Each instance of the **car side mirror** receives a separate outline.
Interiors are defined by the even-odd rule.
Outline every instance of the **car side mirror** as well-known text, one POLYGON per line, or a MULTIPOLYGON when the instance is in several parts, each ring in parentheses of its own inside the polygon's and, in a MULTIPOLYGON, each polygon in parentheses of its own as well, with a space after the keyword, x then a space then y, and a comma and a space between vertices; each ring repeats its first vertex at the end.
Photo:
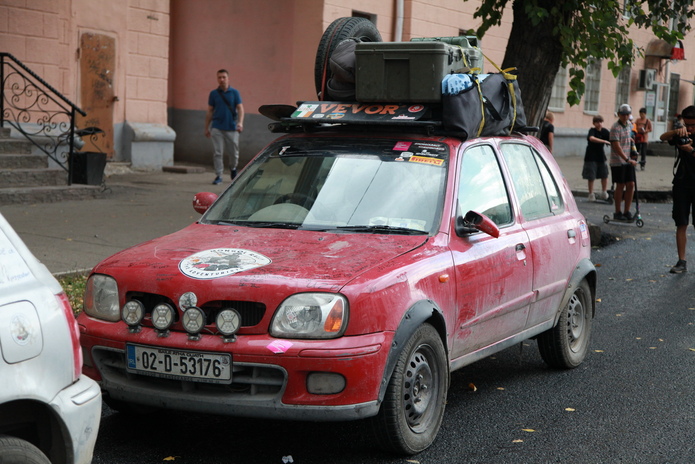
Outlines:
POLYGON ((495 223, 488 217, 483 214, 472 211, 468 211, 465 216, 458 215, 456 221, 456 234, 459 236, 464 236, 479 231, 483 232, 493 237, 498 238, 499 236, 499 229, 495 223))
POLYGON ((210 192, 200 192, 195 195, 192 204, 195 211, 201 214, 205 213, 209 208, 216 200, 218 196, 217 194, 210 192))

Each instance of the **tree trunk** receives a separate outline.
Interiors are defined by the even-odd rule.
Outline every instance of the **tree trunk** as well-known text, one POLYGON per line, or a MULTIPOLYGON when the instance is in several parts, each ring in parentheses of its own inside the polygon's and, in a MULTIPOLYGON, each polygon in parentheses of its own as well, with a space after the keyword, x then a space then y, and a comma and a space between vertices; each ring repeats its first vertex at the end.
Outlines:
MULTIPOLYGON (((518 80, 528 126, 539 126, 545 115, 551 93, 554 80, 561 63, 562 49, 559 39, 552 35, 552 30, 555 25, 550 18, 534 27, 524 11, 524 1, 515 0, 513 4, 513 23, 504 59, 502 65, 502 69, 513 67, 517 68, 518 80)), ((540 0, 539 5, 551 8, 556 0, 540 0)))

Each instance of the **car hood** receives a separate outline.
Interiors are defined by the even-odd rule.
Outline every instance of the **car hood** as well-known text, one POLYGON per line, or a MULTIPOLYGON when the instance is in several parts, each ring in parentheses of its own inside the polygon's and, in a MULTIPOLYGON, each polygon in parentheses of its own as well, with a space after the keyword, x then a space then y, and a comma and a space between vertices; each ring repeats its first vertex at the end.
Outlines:
POLYGON ((101 262, 94 268, 94 272, 112 275, 120 280, 127 275, 136 279, 160 282, 183 279, 237 281, 242 280, 269 283, 276 280, 286 286, 331 288, 337 290, 356 276, 377 265, 409 251, 425 243, 429 237, 422 235, 414 236, 359 233, 331 233, 312 231, 258 228, 223 225, 207 225, 195 223, 180 231, 124 250, 101 262))

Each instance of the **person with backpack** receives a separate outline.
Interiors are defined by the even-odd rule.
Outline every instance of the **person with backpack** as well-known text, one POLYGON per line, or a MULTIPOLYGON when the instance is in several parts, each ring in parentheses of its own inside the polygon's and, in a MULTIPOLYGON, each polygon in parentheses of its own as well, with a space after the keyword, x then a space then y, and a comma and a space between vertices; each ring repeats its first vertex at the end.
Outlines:
POLYGON ((212 183, 214 185, 221 183, 224 169, 224 161, 223 156, 226 151, 229 155, 229 161, 232 181, 236 176, 239 154, 239 133, 243 131, 244 111, 239 91, 229 86, 229 72, 225 69, 220 69, 217 73, 218 88, 210 92, 208 100, 208 108, 205 120, 205 136, 212 139, 214 152, 213 161, 216 177, 212 183))
POLYGON ((646 166, 646 159, 648 140, 648 135, 652 130, 652 124, 651 120, 647 118, 646 112, 646 108, 640 108, 639 113, 639 117, 634 121, 636 129, 635 138, 635 145, 640 157, 639 163, 642 171, 646 166))

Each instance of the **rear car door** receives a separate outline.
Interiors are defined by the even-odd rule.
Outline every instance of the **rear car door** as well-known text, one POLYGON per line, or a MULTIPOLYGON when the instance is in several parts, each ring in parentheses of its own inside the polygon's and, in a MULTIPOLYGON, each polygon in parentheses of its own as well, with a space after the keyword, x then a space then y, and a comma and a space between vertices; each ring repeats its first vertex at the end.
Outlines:
POLYGON ((509 195, 495 150, 488 144, 478 144, 467 148, 461 158, 457 195, 459 215, 471 210, 487 215, 500 228, 500 236, 496 238, 481 232, 471 234, 461 237, 452 232, 450 246, 454 260, 456 281, 457 321, 452 349, 453 359, 468 354, 524 330, 532 297, 532 273, 533 265, 528 254, 529 240, 526 232, 516 220, 509 195))
POLYGON ((577 262, 582 245, 582 234, 580 221, 568 209, 558 180, 546 161, 537 150, 528 144, 520 143, 501 143, 500 149, 508 167, 523 219, 523 227, 529 235, 534 270, 533 287, 536 296, 530 312, 527 327, 532 327, 554 317, 568 283, 572 270, 577 262))

